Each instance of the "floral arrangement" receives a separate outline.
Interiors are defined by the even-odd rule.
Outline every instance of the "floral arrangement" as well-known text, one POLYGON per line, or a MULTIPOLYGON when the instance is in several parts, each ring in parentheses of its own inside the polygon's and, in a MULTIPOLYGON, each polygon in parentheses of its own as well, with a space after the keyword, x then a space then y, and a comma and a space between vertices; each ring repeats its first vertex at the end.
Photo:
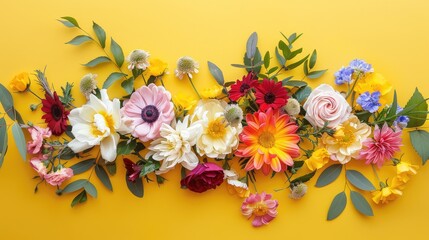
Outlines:
POLYGON ((109 50, 106 39, 106 33, 100 25, 93 23, 94 36, 82 29, 74 17, 64 17, 59 21, 67 27, 80 29, 82 33, 66 44, 77 45, 92 41, 106 54, 95 58, 83 65, 93 70, 102 64, 113 66, 114 70, 99 89, 96 74, 89 73, 79 81, 80 92, 88 101, 81 106, 74 106, 73 83, 67 83, 57 93, 48 81, 45 71, 36 70, 35 74, 22 73, 14 77, 10 83, 10 91, 0 83, 0 100, 5 112, 0 119, 0 165, 3 161, 8 147, 8 128, 10 128, 18 150, 24 161, 30 155, 30 165, 37 172, 35 193, 41 183, 54 186, 58 195, 76 193, 71 206, 87 201, 88 196, 97 197, 97 189, 91 181, 93 171, 107 189, 113 190, 110 177, 115 175, 117 165, 124 165, 126 170, 126 185, 134 196, 144 197, 143 185, 155 181, 162 185, 165 173, 181 165, 181 187, 199 193, 216 188, 223 183, 231 193, 242 199, 241 211, 248 219, 253 217, 252 225, 256 227, 267 224, 276 217, 278 202, 268 193, 256 191, 256 172, 273 177, 278 174, 286 179, 285 189, 289 189, 291 199, 301 199, 308 191, 306 183, 315 176, 316 171, 322 170, 314 186, 323 187, 337 179, 344 169, 345 186, 333 199, 327 215, 328 221, 338 217, 346 206, 348 194, 354 207, 363 215, 372 216, 373 212, 367 199, 370 195, 376 204, 388 203, 400 195, 410 176, 417 173, 418 165, 403 159, 400 151, 402 134, 408 127, 412 144, 424 164, 429 156, 429 133, 418 128, 425 123, 428 111, 426 100, 417 89, 406 104, 400 107, 395 90, 391 100, 392 85, 363 60, 355 59, 335 73, 336 91, 331 84, 322 84, 313 89, 306 82, 321 77, 327 70, 316 70, 317 50, 302 57, 303 48, 294 48, 301 34, 283 35, 273 54, 268 50, 263 57, 257 45, 259 37, 254 32, 247 41, 243 64, 231 64, 246 73, 235 81, 225 81, 221 70, 213 62, 208 62, 209 70, 219 85, 200 91, 193 85, 193 76, 199 72, 199 64, 189 56, 179 58, 174 73, 178 79, 187 80, 195 91, 195 96, 174 96, 164 87, 163 76, 168 73, 167 63, 153 57, 146 51, 138 49, 131 51, 126 60, 121 46, 111 38, 109 50), (24 120, 14 105, 11 92, 15 94, 33 94, 40 103, 30 105, 31 111, 42 111, 45 125, 39 126, 24 120), (361 172, 348 167, 349 162, 361 163, 362 169, 371 168, 378 183, 374 184, 361 172), (114 98, 108 95, 107 89, 118 81, 127 95, 114 98), (394 168, 396 174, 388 179, 379 179, 378 171, 394 168), (38 96, 33 90, 35 82, 42 88, 45 96, 38 96), (91 171, 87 179, 78 179, 78 174, 91 171), (303 75, 299 81, 291 73, 303 75), (13 123, 7 124, 5 114, 13 123), (126 61, 128 70, 124 70, 126 61))

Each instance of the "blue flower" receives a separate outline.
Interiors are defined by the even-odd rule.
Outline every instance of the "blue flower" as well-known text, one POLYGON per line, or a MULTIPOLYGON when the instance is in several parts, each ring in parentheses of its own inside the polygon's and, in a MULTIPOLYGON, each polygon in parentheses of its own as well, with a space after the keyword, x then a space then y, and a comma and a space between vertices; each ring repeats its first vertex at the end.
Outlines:
POLYGON ((381 95, 379 91, 376 91, 371 94, 368 91, 363 93, 358 97, 357 102, 363 109, 372 113, 376 112, 381 105, 379 102, 380 96, 381 95))
POLYGON ((365 74, 369 72, 373 72, 373 70, 372 65, 367 63, 363 60, 359 59, 355 59, 350 62, 349 67, 353 69, 355 71, 361 72, 365 74))
MULTIPOLYGON (((393 124, 395 126, 397 126, 402 129, 406 127, 408 124, 409 120, 410 120, 408 116, 398 116, 395 120, 393 124)), ((397 108, 396 114, 402 111, 404 109, 399 106, 397 108)))
POLYGON ((348 83, 350 83, 352 79, 353 69, 349 67, 343 67, 335 73, 335 82, 337 85, 341 85, 347 82, 348 83))

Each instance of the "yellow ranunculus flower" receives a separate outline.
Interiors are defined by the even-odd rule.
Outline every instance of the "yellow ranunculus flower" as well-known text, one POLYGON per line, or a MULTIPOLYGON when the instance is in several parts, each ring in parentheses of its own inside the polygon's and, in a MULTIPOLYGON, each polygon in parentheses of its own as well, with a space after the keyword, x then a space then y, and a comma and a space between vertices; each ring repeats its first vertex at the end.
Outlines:
POLYGON ((373 196, 372 200, 377 204, 381 203, 385 204, 396 199, 397 197, 402 195, 402 191, 400 191, 404 188, 403 184, 405 184, 396 177, 395 176, 392 180, 391 185, 389 186, 384 187, 379 190, 373 191, 372 194, 373 196))
POLYGON ((157 77, 163 75, 166 71, 168 66, 167 63, 159 59, 155 58, 151 58, 149 61, 150 65, 149 66, 144 73, 144 76, 147 78, 151 77, 149 76, 153 76, 157 77))
POLYGON ((213 98, 217 98, 218 96, 222 94, 223 87, 218 85, 215 86, 210 88, 206 88, 200 92, 201 97, 207 99, 213 98))
POLYGON ((419 167, 420 166, 409 164, 411 163, 404 162, 402 161, 396 165, 397 169, 397 176, 398 180, 404 183, 405 183, 411 178, 408 176, 412 175, 416 175, 417 174, 417 170, 419 167))
POLYGON ((13 91, 18 92, 23 92, 27 90, 30 85, 30 81, 29 74, 26 72, 22 72, 14 77, 10 83, 10 87, 13 91))
POLYGON ((359 95, 367 91, 371 93, 378 91, 381 93, 380 99, 380 103, 383 105, 387 103, 387 99, 385 99, 385 95, 386 95, 392 90, 392 86, 381 74, 377 73, 372 73, 368 74, 363 78, 357 81, 354 91, 359 95))
POLYGON ((313 153, 310 158, 308 158, 305 162, 306 165, 310 171, 314 171, 321 168, 328 163, 329 159, 329 154, 326 148, 320 148, 313 152, 313 153))

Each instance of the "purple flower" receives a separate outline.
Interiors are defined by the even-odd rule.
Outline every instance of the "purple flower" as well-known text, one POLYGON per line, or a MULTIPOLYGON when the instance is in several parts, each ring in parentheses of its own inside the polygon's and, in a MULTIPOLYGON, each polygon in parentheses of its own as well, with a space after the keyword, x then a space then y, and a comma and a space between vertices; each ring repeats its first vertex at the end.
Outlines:
POLYGON ((379 91, 376 91, 371 94, 368 91, 363 93, 358 97, 357 102, 363 109, 372 113, 376 112, 381 104, 379 103, 380 95, 381 95, 379 91))
POLYGON ((372 65, 367 63, 363 60, 359 59, 355 59, 350 62, 349 67, 355 71, 361 72, 365 74, 369 72, 373 72, 373 70, 372 65))
POLYGON ((335 82, 337 85, 341 85, 347 82, 348 83, 350 83, 352 79, 353 69, 349 67, 343 67, 335 73, 335 82))
MULTIPOLYGON (((408 116, 398 116, 395 120, 393 124, 393 126, 396 126, 400 128, 401 129, 405 128, 407 125, 409 121, 410 120, 408 116)), ((399 106, 397 108, 396 114, 397 114, 403 110, 404 109, 399 106)))

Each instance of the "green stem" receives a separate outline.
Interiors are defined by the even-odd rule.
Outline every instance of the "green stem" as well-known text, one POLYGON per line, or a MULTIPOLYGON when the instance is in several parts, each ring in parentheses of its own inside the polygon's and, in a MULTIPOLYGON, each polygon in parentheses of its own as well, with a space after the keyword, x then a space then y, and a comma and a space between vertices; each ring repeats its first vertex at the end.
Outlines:
POLYGON ((31 93, 40 100, 42 100, 42 98, 40 97, 29 88, 28 87, 28 91, 31 93))
POLYGON ((379 182, 381 182, 381 181, 377 172, 375 168, 375 165, 373 164, 371 164, 373 171, 374 174, 379 182))
POLYGON ((188 78, 193 88, 197 95, 198 95, 199 99, 203 99, 202 98, 198 92, 192 80, 193 79, 188 76, 188 78))
POLYGON ((143 72, 141 75, 143 80, 144 80, 145 85, 147 86, 147 82, 143 74, 143 72))

